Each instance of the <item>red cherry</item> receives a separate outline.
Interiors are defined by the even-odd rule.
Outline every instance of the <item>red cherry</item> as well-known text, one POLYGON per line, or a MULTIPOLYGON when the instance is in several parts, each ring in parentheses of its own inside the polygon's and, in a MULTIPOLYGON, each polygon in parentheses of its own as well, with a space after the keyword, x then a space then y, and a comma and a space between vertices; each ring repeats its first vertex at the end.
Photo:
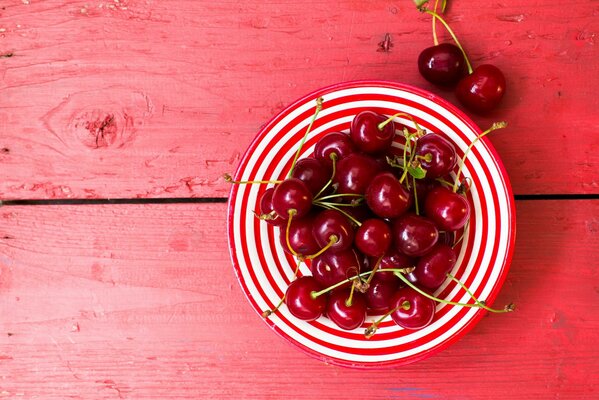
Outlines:
POLYGON ((290 283, 286 291, 285 298, 285 302, 291 314, 300 319, 308 321, 315 320, 321 316, 326 308, 327 302, 327 296, 323 295, 314 298, 311 293, 320 291, 321 287, 313 277, 309 276, 303 276, 290 283))
POLYGON ((362 111, 354 117, 351 124, 350 131, 350 138, 360 151, 371 154, 381 153, 386 151, 390 148, 395 136, 395 128, 392 120, 384 126, 383 129, 379 129, 379 124, 387 120, 386 116, 370 111, 362 111))
POLYGON ((336 241, 329 248, 332 252, 347 250, 352 246, 354 238, 354 229, 351 221, 342 213, 336 210, 324 210, 319 212, 314 220, 312 231, 313 235, 320 247, 324 247, 329 244, 332 236, 336 236, 336 241))
POLYGON ((433 321, 435 310, 435 302, 419 293, 409 287, 403 287, 398 290, 391 305, 392 308, 397 308, 397 310, 391 314, 392 319, 400 326, 407 329, 420 329, 429 325, 433 321))
POLYGON ((391 229, 383 219, 373 218, 363 221, 361 226, 357 230, 354 239, 355 245, 359 251, 368 256, 377 257, 383 255, 390 247, 392 240, 391 229))
POLYGON ((328 287, 333 285, 359 273, 365 269, 364 263, 362 257, 354 249, 338 252, 327 251, 312 260, 310 268, 313 276, 323 287, 328 287))
POLYGON ((288 178, 276 186, 273 193, 272 204, 275 211, 281 218, 288 219, 290 210, 294 212, 293 217, 299 218, 307 214, 310 210, 312 206, 312 194, 309 188, 302 180, 295 178, 288 178))
POLYGON ((305 182, 313 195, 317 195, 329 180, 331 176, 331 171, 329 167, 318 160, 314 158, 305 158, 297 161, 294 169, 292 175, 293 178, 297 178, 305 182))
POLYGON ((438 239, 438 231, 434 223, 430 220, 424 217, 413 214, 406 214, 395 220, 393 224, 393 237, 396 249, 408 256, 419 256, 423 255, 431 249, 436 243, 438 239))
POLYGON ((271 217, 264 219, 269 224, 275 226, 282 226, 286 224, 287 220, 279 216, 277 213, 271 214, 274 210, 272 203, 272 198, 274 190, 274 186, 264 191, 260 198, 258 214, 261 215, 267 215, 271 217))
POLYGON ((411 201, 411 192, 404 186, 400 182, 391 172, 384 172, 375 176, 370 183, 366 191, 366 202, 373 213, 382 218, 395 218, 403 214, 409 208, 411 201))
POLYGON ((503 97, 506 89, 506 82, 503 73, 495 65, 485 64, 475 69, 472 73, 461 80, 458 84, 456 90, 456 96, 462 104, 472 111, 479 113, 484 113, 489 111, 496 107, 503 97))
POLYGON ((456 84, 464 74, 466 63, 462 51, 455 45, 448 43, 443 43, 438 45, 427 48, 421 52, 418 58, 418 68, 421 75, 428 81, 434 84, 446 86, 456 84))
MULTIPOLYGON (((379 269, 391 269, 408 268, 412 267, 416 264, 413 259, 400 252, 396 249, 392 247, 387 252, 381 259, 379 269)), ((391 280, 400 279, 395 276, 393 272, 387 271, 377 272, 375 276, 379 279, 384 280, 391 280)), ((370 262, 371 266, 374 268, 378 259, 371 259, 370 262)))
POLYGON ((418 284, 429 289, 436 289, 445 281, 448 272, 452 270, 456 262, 457 258, 454 250, 449 245, 438 243, 432 249, 419 259, 415 269, 412 274, 418 284))
POLYGON ((358 194, 363 195, 373 178, 379 172, 379 166, 374 159, 364 154, 352 153, 339 161, 334 181, 338 186, 337 193, 350 194, 358 194))
POLYGON ((331 132, 322 137, 315 145, 314 153, 314 157, 323 163, 328 166, 332 166, 333 162, 331 158, 331 154, 335 154, 338 161, 352 153, 355 152, 355 147, 348 134, 340 132, 331 132))
POLYGON ((313 235, 313 225, 314 219, 311 214, 302 218, 293 218, 289 227, 289 246, 287 243, 287 227, 283 225, 280 229, 280 242, 284 251, 290 254, 293 254, 289 247, 297 254, 305 256, 314 254, 320 250, 320 247, 313 235))
POLYGON ((435 133, 428 133, 417 140, 416 155, 418 155, 421 165, 426 171, 426 177, 432 179, 444 176, 450 172, 455 166, 458 160, 455 148, 452 143, 442 136, 435 133))
POLYGON ((424 204, 424 211, 427 217, 431 219, 440 230, 449 231, 454 231, 463 227, 469 219, 471 210, 468 200, 462 195, 455 193, 448 188, 441 186, 435 186, 427 195, 424 204))
POLYGON ((350 296, 350 289, 343 289, 332 292, 328 302, 326 314, 336 325, 345 330, 352 330, 361 326, 365 322, 367 308, 365 299, 361 293, 354 291, 351 299, 351 303, 346 302, 350 296))
POLYGON ((382 273, 376 273, 370 284, 368 289, 365 294, 365 296, 368 308, 375 314, 383 314, 389 311, 396 292, 401 282, 398 277, 394 276, 392 280, 384 279, 380 279, 378 276, 382 273))

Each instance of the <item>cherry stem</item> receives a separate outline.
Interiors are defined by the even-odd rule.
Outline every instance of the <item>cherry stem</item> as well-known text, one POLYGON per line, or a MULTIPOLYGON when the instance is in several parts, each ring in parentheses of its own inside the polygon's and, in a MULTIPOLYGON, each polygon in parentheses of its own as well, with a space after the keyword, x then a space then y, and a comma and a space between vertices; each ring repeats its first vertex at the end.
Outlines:
MULTIPOLYGON (((362 225, 363 224, 348 213, 335 205, 334 203, 322 203, 316 202, 313 204, 315 204, 327 209, 332 209, 340 212, 358 226, 358 227, 362 225)), ((344 205, 346 204, 339 203, 338 204, 344 205)))
MULTIPOLYGON (((412 162, 414 160, 416 147, 416 143, 415 142, 413 149, 410 145, 410 156, 409 160, 406 161, 406 151, 407 147, 408 146, 404 147, 404 163, 405 167, 402 175, 399 181, 401 184, 404 181, 409 171, 408 167, 412 162)), ((407 143, 409 143, 414 136, 414 134, 410 134, 406 139, 407 143)))
MULTIPOLYGON (((433 41, 435 46, 439 45, 436 28, 436 18, 432 18, 432 29, 433 41)), ((440 0, 435 0, 435 2, 433 10, 436 12, 437 12, 438 2, 440 0)))
POLYGON ((306 131, 300 143, 293 160, 291 168, 289 172, 288 177, 292 175, 301 151, 316 119, 320 111, 322 110, 323 99, 324 98, 320 97, 316 99, 316 106, 314 114, 306 131))
POLYGON ((507 123, 503 121, 499 122, 493 123, 491 127, 476 137, 468 147, 463 156, 460 163, 460 166, 453 185, 453 192, 455 193, 458 188, 460 180, 460 176, 467 156, 471 150, 474 145, 482 138, 493 131, 499 129, 505 128, 507 125, 507 123))
POLYGON ((445 27, 458 47, 461 51, 464 57, 468 70, 469 74, 472 74, 473 70, 472 66, 469 60, 465 51, 457 38, 455 34, 448 24, 439 14, 434 11, 428 10, 424 10, 422 11, 431 15, 435 18, 439 20, 445 27))
POLYGON ((343 194, 345 193, 340 193, 338 194, 334 194, 325 196, 318 198, 315 199, 315 201, 320 202, 323 200, 325 200, 343 197, 358 197, 360 201, 361 200, 364 199, 364 195, 360 194, 350 193, 343 194))
POLYGON ((372 272, 369 276, 367 280, 365 282, 366 286, 367 284, 368 286, 374 277, 377 271, 379 271, 380 265, 384 256, 385 255, 383 255, 379 257, 376 264, 372 270, 372 272))
POLYGON ((234 184, 278 184, 282 182, 282 180, 261 180, 239 181, 235 181, 231 175, 227 173, 222 175, 224 176, 223 177, 226 182, 234 184))
POLYGON ((414 267, 409 267, 407 268, 381 269, 376 270, 378 271, 367 271, 353 276, 339 282, 326 288, 319 291, 312 291, 310 296, 314 299, 338 287, 356 280, 367 275, 376 273, 377 272, 393 272, 397 275, 413 273, 414 267))
POLYGON ((468 287, 466 287, 463 283, 450 273, 447 273, 447 275, 451 280, 455 282, 462 287, 473 300, 483 308, 487 305, 477 299, 474 294, 470 291, 468 287))
POLYGON ((286 231, 286 242, 287 246, 290 251, 294 256, 299 258, 300 256, 292 247, 290 243, 289 236, 291 223, 294 215, 298 212, 294 209, 290 209, 288 212, 289 217, 287 222, 286 231))
POLYGON ((454 183, 453 182, 449 182, 447 181, 442 178, 436 178, 435 180, 447 186, 449 186, 453 187, 454 183))
POLYGON ((356 286, 354 281, 354 283, 351 287, 349 297, 346 299, 345 304, 347 307, 351 307, 353 303, 353 297, 356 286))
POLYGON ((338 158, 337 154, 332 152, 329 156, 332 161, 332 173, 331 177, 327 182, 316 195, 315 198, 318 198, 332 183, 336 174, 336 162, 338 158))
POLYGON ((273 211, 267 214, 259 214, 255 211, 253 211, 254 215, 260 220, 272 220, 276 219, 277 216, 275 211, 273 211))
POLYGON ((386 125, 392 121, 397 117, 403 116, 411 120, 414 124, 418 134, 419 136, 423 132, 422 128, 421 128, 412 115, 405 113, 401 112, 395 114, 391 116, 386 120, 378 124, 377 128, 381 131, 382 131, 386 125))
POLYGON ((316 253, 312 255, 305 257, 307 259, 312 259, 317 257, 324 253, 327 250, 333 245, 337 243, 339 240, 337 236, 332 234, 329 238, 329 242, 321 249, 316 253))
MULTIPOLYGON (((283 295, 279 302, 276 306, 275 308, 264 311, 262 315, 265 319, 275 312, 281 307, 284 302, 285 298, 285 295, 283 295)), ((301 265, 303 260, 298 258, 298 262, 294 272, 294 276, 290 279, 294 281, 297 276, 300 266, 301 265)))
POLYGON ((366 339, 368 339, 372 337, 376 332, 380 323, 392 314, 402 307, 400 306, 397 307, 389 311, 384 315, 377 320, 369 327, 365 330, 364 335, 366 339))
POLYGON ((461 235, 457 241, 452 245, 452 249, 454 249, 463 239, 465 235, 466 230, 467 230, 469 225, 469 221, 467 221, 465 225, 461 235))
POLYGON ((420 215, 419 210, 418 199, 416 183, 416 179, 413 175, 412 177, 414 194, 414 198, 415 210, 416 215, 420 215))
POLYGON ((462 303, 454 302, 438 298, 431 295, 422 290, 409 281, 403 274, 399 273, 395 273, 405 284, 422 295, 428 298, 443 304, 474 308, 482 308, 490 312, 497 313, 501 313, 510 312, 514 310, 513 304, 508 305, 503 308, 505 309, 494 309, 487 306, 479 302, 475 304, 462 303))

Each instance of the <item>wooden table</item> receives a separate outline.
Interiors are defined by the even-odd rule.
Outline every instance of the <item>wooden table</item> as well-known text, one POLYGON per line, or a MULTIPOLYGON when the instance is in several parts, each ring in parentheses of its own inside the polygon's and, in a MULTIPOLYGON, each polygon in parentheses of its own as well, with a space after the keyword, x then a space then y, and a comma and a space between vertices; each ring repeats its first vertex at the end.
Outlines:
POLYGON ((599 156, 599 2, 592 0, 561 2, 504 0, 487 2, 451 0, 446 15, 476 65, 489 61, 505 71, 509 90, 500 108, 488 116, 472 116, 482 128, 497 120, 508 120, 510 127, 490 137, 506 165, 517 200, 518 236, 512 267, 497 303, 516 301, 517 313, 484 318, 466 337, 434 357, 406 367, 384 371, 356 371, 323 364, 297 351, 268 330, 243 296, 230 264, 225 229, 226 199, 229 189, 220 176, 235 169, 241 155, 262 124, 297 97, 331 83, 366 78, 395 80, 428 89, 455 103, 454 94, 431 86, 420 77, 415 66, 418 53, 432 43, 429 16, 418 13, 411 1, 250 1, 234 2, 130 0, 5 0, 0 3, 0 198, 5 201, 0 217, 0 398, 19 399, 113 398, 322 399, 578 399, 599 397, 599 309, 599 156), (391 38, 390 52, 377 51, 387 32, 391 38))

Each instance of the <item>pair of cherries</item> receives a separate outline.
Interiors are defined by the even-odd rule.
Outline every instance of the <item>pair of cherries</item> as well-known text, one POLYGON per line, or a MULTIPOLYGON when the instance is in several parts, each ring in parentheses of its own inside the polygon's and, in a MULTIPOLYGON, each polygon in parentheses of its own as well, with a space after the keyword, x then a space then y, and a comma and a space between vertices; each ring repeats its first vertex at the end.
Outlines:
POLYGON ((473 69, 460 43, 447 23, 435 11, 423 10, 427 13, 431 14, 433 18, 442 22, 454 39, 456 45, 449 43, 439 43, 434 34, 435 45, 427 48, 421 52, 418 58, 418 68, 421 75, 430 82, 442 87, 455 87, 455 94, 459 101, 470 110, 481 114, 488 112, 497 107, 504 95, 506 88, 506 81, 504 75, 499 68, 491 64, 484 64, 473 69))

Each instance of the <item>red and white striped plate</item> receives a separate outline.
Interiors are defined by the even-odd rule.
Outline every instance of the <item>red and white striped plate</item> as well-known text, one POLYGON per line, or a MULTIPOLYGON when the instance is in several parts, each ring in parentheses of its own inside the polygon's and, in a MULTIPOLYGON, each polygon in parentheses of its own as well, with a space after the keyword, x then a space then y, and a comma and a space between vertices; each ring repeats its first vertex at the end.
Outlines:
MULTIPOLYGON (((411 114, 425 130, 444 134, 453 142, 460 157, 481 131, 469 118, 448 102, 426 91, 394 82, 380 81, 360 81, 332 85, 309 94, 290 105, 264 126, 246 151, 235 174, 235 180, 271 180, 284 179, 290 169, 293 157, 313 115, 316 98, 324 98, 323 107, 302 150, 301 157, 309 156, 319 138, 331 131, 347 131, 354 116, 363 110, 372 110, 388 115, 400 112, 411 114)), ((424 329, 413 331, 400 328, 388 318, 371 339, 364 339, 364 328, 374 320, 370 316, 364 327, 345 332, 323 317, 313 322, 306 322, 293 317, 284 306, 264 321, 277 333, 307 353, 329 363, 351 367, 364 368, 402 365, 423 359, 441 350, 465 334, 486 312, 480 309, 438 304, 434 322, 424 329)), ((472 179, 472 188, 468 194, 473 210, 469 226, 465 233, 456 265, 452 272, 474 292, 475 296, 492 304, 507 274, 515 241, 515 210, 512 192, 506 172, 490 142, 484 139, 474 145, 466 160, 462 174, 472 179)), ((259 315, 279 302, 293 276, 296 261, 283 251, 279 243, 277 229, 254 217, 258 199, 268 185, 233 185, 229 196, 228 225, 230 253, 238 280, 251 305, 259 315)), ((436 292, 437 296, 456 302, 473 302, 462 288, 448 279, 436 292)), ((414 126, 410 120, 397 118, 403 125, 414 126)), ((305 264, 299 274, 310 274, 305 264)))

